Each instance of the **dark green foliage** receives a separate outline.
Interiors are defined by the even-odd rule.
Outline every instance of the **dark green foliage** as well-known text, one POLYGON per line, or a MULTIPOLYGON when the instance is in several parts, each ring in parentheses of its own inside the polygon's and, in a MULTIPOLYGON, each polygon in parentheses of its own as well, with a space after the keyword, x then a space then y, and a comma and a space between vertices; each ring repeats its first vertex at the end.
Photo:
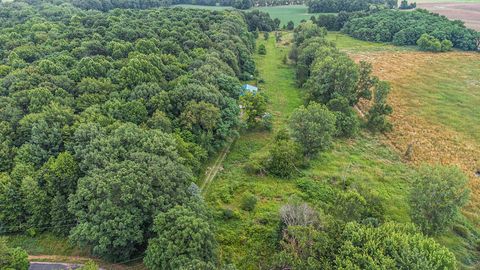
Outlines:
POLYGON ((28 270, 29 268, 28 254, 24 250, 20 248, 11 248, 7 247, 7 244, 5 240, 0 238, 0 269, 11 270, 28 270))
POLYGON ((266 55, 267 54, 265 45, 264 44, 260 44, 258 48, 258 54, 262 55, 266 55))
POLYGON ((289 21, 287 24, 286 29, 289 30, 293 30, 295 27, 293 21, 289 21))
POLYGON ((244 194, 241 200, 241 208, 246 211, 253 211, 255 208, 257 201, 258 200, 256 196, 251 193, 248 192, 244 194))
POLYGON ((328 149, 332 143, 332 136, 336 133, 335 123, 336 119, 334 114, 324 105, 313 102, 306 107, 302 106, 293 112, 290 118, 289 126, 292 132, 292 135, 295 141, 301 145, 304 156, 312 157, 320 151, 328 149))
MULTIPOLYGON (((237 11, 218 11, 175 9, 147 9, 151 7, 170 5, 169 1, 73 1, 74 6, 60 1, 18 1, 0 4, 2 14, 0 21, 0 140, 0 232, 16 233, 27 232, 31 235, 47 231, 64 236, 69 235, 73 243, 88 246, 95 254, 111 260, 124 261, 143 252, 152 233, 154 217, 160 212, 164 213, 187 200, 187 189, 209 155, 222 148, 238 132, 240 111, 237 100, 241 92, 239 77, 249 77, 256 71, 252 56, 255 47, 254 39, 245 20, 249 16, 237 11)), ((255 28, 274 27, 275 23, 266 14, 256 12, 255 28)), ((261 112, 255 121, 269 123, 261 112)), ((216 4, 211 1, 199 1, 198 4, 216 4)), ((190 266, 200 269, 201 263, 190 266)), ((197 217, 204 222, 203 216, 197 217)))
POLYGON ((412 189, 410 195, 410 202, 412 219, 420 228, 425 234, 436 234, 448 229, 458 215, 461 208, 468 200, 469 191, 466 185, 468 180, 461 170, 455 167, 444 167, 439 165, 431 167, 426 166, 421 168, 418 176, 413 183, 412 189))
POLYGON ((309 13, 335 13, 343 11, 351 12, 353 11, 368 10, 371 5, 378 5, 389 6, 389 8, 393 8, 391 1, 377 0, 310 0, 307 2, 309 13))
POLYGON ((158 214, 155 218, 153 229, 156 235, 150 240, 144 261, 145 265, 150 269, 216 269, 217 258, 215 253, 216 243, 212 229, 212 225, 208 221, 208 217, 204 209, 200 206, 195 205, 189 206, 181 206, 177 205, 166 212, 158 214))
MULTIPOLYGON (((476 31, 471 29, 467 29, 461 21, 449 21, 446 17, 423 10, 417 10, 410 12, 403 12, 386 10, 384 11, 376 12, 364 17, 354 18, 350 20, 345 25, 342 31, 356 38, 369 41, 382 42, 392 42, 397 45, 416 45, 423 34, 427 34, 439 40, 447 40, 451 41, 454 48, 470 51, 474 51, 478 49, 478 42, 480 39, 480 34, 476 31)), ((434 45, 440 49, 441 45, 434 45)))
POLYGON ((264 31, 264 37, 267 36, 268 38, 268 32, 270 32, 278 29, 278 24, 280 23, 273 20, 272 19, 268 13, 259 11, 260 10, 252 10, 252 11, 244 13, 245 19, 247 23, 249 32, 250 31, 264 31))
POLYGON ((399 9, 403 9, 404 10, 408 9, 412 9, 416 8, 416 2, 414 2, 409 4, 407 0, 402 0, 400 4, 399 9))
POLYGON ((288 178, 298 173, 298 169, 302 164, 302 159, 300 146, 288 139, 280 139, 275 141, 269 152, 269 155, 265 163, 266 170, 271 174, 275 175, 282 178, 288 178))
POLYGON ((391 114, 393 110, 392 110, 391 106, 387 104, 387 97, 390 90, 390 85, 386 82, 380 82, 375 88, 374 93, 373 104, 367 114, 367 127, 373 132, 387 132, 392 129, 392 125, 388 121, 386 117, 391 114))
POLYGON ((253 1, 251 0, 232 0, 232 6, 235 8, 245 10, 251 8, 253 5, 253 1))

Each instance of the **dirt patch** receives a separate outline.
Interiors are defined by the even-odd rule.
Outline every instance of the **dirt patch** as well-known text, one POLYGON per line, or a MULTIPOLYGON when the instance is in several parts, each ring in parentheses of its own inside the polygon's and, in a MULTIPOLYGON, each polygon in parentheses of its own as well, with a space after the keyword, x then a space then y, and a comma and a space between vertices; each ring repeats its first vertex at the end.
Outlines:
MULTIPOLYGON (((421 79, 421 74, 427 70, 441 58, 446 57, 473 57, 480 62, 480 55, 475 53, 464 53, 456 52, 441 54, 437 54, 417 52, 400 52, 396 53, 386 52, 355 54, 350 55, 355 61, 364 60, 372 63, 374 67, 374 73, 382 79, 390 82, 392 86, 392 91, 389 98, 389 102, 395 110, 390 119, 394 126, 394 131, 386 135, 386 142, 392 146, 403 156, 408 150, 413 152, 410 157, 406 157, 406 161, 418 165, 426 162, 432 164, 439 163, 459 166, 470 177, 470 188, 472 189, 471 202, 464 210, 464 214, 480 225, 480 179, 474 174, 480 165, 480 146, 477 141, 467 138, 465 135, 426 118, 419 116, 422 106, 422 101, 412 99, 406 88, 411 83, 421 79)), ((369 105, 363 104, 364 107, 369 105)))
POLYGON ((417 7, 429 10, 429 11, 443 15, 453 20, 460 20, 464 21, 466 26, 475 30, 480 31, 480 3, 418 3, 417 7))

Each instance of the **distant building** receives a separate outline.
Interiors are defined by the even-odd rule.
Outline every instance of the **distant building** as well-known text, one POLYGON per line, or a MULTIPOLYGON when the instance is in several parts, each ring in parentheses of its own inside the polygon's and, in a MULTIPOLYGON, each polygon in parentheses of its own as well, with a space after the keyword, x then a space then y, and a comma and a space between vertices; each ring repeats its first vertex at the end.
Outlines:
POLYGON ((258 87, 248 84, 244 84, 242 87, 242 95, 248 92, 250 92, 254 94, 256 94, 258 90, 258 87))

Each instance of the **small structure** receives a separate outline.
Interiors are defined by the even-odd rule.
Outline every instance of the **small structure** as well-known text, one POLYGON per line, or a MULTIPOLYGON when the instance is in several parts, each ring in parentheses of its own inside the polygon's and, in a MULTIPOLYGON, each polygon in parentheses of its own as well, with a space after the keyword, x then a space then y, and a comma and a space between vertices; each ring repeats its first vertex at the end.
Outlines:
POLYGON ((256 94, 258 91, 258 87, 248 84, 244 84, 242 87, 242 94, 240 95, 244 95, 245 93, 250 92, 254 94, 256 94))

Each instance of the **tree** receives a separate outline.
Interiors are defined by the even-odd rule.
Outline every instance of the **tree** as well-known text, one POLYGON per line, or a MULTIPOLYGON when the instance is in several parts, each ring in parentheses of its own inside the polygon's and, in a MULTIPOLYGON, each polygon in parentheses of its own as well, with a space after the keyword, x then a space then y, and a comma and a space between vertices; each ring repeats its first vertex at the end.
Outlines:
POLYGON ((367 127, 373 132, 387 132, 392 129, 392 125, 388 121, 386 117, 391 114, 393 110, 390 105, 387 104, 387 97, 390 90, 390 86, 387 82, 381 81, 383 82, 378 83, 374 91, 374 101, 372 106, 369 110, 367 114, 367 127))
POLYGON ((215 250, 216 244, 212 228, 205 215, 205 210, 197 209, 191 209, 187 206, 177 205, 166 212, 158 214, 155 218, 153 230, 157 236, 150 239, 144 260, 145 265, 150 269, 216 269, 217 260, 215 250))
POLYGON ((436 234, 445 230, 452 224, 459 213, 460 208, 468 201, 469 190, 466 186, 468 180, 461 170, 455 167, 436 165, 438 166, 425 166, 421 168, 418 176, 415 180, 410 193, 410 203, 412 220, 419 226, 424 233, 431 234, 436 234))
POLYGON ((266 48, 264 44, 260 44, 258 48, 258 54, 262 55, 266 55, 267 51, 266 53, 266 48))
POLYGON ((6 240, 0 238, 0 269, 10 270, 28 270, 29 266, 28 255, 26 251, 20 248, 11 248, 7 246, 6 240))
POLYGON ((249 127, 255 127, 257 123, 266 112, 266 106, 267 102, 263 94, 257 93, 248 92, 240 97, 240 104, 241 104, 245 121, 249 127))
POLYGON ((336 119, 334 114, 324 105, 322 105, 312 102, 306 107, 302 106, 294 111, 290 117, 289 124, 294 140, 301 145, 304 155, 311 157, 317 153, 330 147, 332 141, 332 137, 336 131, 335 125, 336 119))
POLYGON ((265 166, 268 172, 279 177, 288 178, 296 174, 300 165, 301 167, 302 160, 300 148, 297 144, 292 141, 288 139, 276 140, 269 152, 268 158, 265 162, 265 166))
POLYGON ((293 21, 288 21, 286 28, 288 30, 293 30, 294 29, 294 25, 293 21))
POLYGON ((358 79, 358 69, 356 65, 346 54, 333 50, 321 48, 317 53, 318 55, 312 65, 311 74, 306 83, 307 93, 307 100, 326 104, 332 99, 339 97, 347 99, 350 105, 356 104, 357 99, 356 90, 358 79))

